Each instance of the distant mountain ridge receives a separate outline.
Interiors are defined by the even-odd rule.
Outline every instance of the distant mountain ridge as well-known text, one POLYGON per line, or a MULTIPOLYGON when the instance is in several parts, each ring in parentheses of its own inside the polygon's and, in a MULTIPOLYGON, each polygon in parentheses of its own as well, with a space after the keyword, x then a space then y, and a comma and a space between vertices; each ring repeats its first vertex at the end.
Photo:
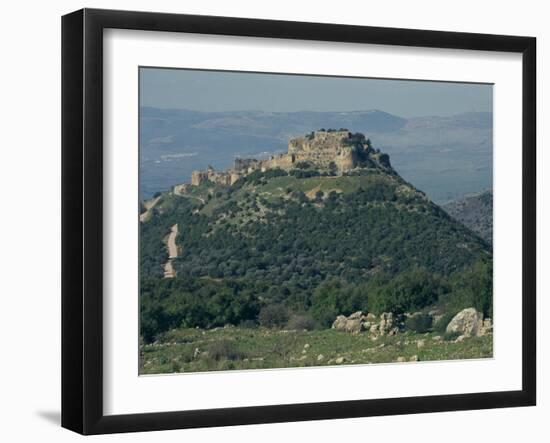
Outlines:
POLYGON ((475 232, 482 238, 491 244, 493 240, 493 194, 492 189, 478 194, 466 196, 457 200, 449 202, 442 207, 449 215, 475 232))
POLYGON ((492 113, 469 113, 448 117, 422 117, 406 119, 378 110, 343 112, 270 112, 256 111, 210 112, 142 107, 140 118, 140 150, 141 196, 145 198, 189 179, 193 170, 204 169, 210 164, 217 169, 227 169, 233 162, 235 157, 255 156, 262 152, 267 155, 286 151, 286 140, 306 133, 313 128, 336 128, 347 127, 365 133, 377 147, 391 155, 394 166, 404 178, 414 183, 436 202, 441 202, 489 187, 492 180, 492 113), (197 153, 192 156, 175 156, 171 154, 186 154, 197 153))

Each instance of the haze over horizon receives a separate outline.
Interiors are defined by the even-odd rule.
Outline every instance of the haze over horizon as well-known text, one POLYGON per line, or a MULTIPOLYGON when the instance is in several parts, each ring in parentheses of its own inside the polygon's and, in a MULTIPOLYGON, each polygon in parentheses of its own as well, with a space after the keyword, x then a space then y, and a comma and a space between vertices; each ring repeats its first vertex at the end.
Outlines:
POLYGON ((274 74, 154 68, 140 68, 140 106, 164 109, 180 109, 204 112, 243 112, 247 111, 278 112, 351 112, 378 110, 406 118, 430 116, 448 116, 471 112, 492 112, 493 89, 491 84, 480 84, 406 80, 312 76, 308 75, 274 74))

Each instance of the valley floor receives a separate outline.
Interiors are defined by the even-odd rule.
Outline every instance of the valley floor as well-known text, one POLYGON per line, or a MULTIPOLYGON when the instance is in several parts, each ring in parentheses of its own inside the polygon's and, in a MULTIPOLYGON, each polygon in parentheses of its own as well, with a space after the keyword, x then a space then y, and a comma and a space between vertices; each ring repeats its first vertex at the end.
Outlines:
POLYGON ((209 330, 191 329, 172 330, 164 335, 163 339, 152 344, 143 344, 140 349, 140 375, 183 372, 193 372, 240 369, 257 369, 359 364, 488 358, 493 356, 492 342, 492 335, 465 338, 461 340, 446 341, 435 333, 420 334, 409 332, 399 333, 393 336, 384 336, 374 340, 365 333, 354 335, 334 330, 294 331, 266 329, 262 328, 254 329, 230 327, 209 330))

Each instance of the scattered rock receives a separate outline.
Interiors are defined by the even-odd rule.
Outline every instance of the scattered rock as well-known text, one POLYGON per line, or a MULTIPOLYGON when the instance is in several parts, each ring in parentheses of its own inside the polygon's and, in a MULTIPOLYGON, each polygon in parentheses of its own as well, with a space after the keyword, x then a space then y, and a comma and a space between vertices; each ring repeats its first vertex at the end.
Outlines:
POLYGON ((390 311, 389 313, 382 313, 380 317, 379 332, 382 336, 388 333, 394 326, 394 319, 393 315, 390 311))
POLYGON ((306 349, 306 350, 310 348, 310 344, 309 343, 305 343, 307 344, 304 344, 304 349, 306 349))
POLYGON ((444 316, 443 314, 436 310, 432 310, 428 313, 432 318, 432 324, 435 324, 439 322, 444 316))
POLYGON ((371 338, 386 335, 396 335, 400 330, 395 317, 391 312, 383 313, 380 316, 380 320, 377 324, 373 321, 377 318, 373 313, 365 314, 361 311, 357 311, 348 316, 340 315, 335 319, 331 327, 336 330, 357 334, 364 330, 369 332, 371 338))
POLYGON ((402 356, 398 356, 400 357, 397 357, 396 362, 406 362, 406 358, 402 356))
POLYGON ((364 317, 361 311, 352 314, 348 317, 343 315, 339 315, 332 324, 332 328, 336 330, 347 332, 355 334, 360 333, 363 327, 364 317))
POLYGON ((483 328, 484 323, 482 313, 476 311, 476 309, 472 307, 473 308, 467 308, 456 314, 447 326, 446 331, 448 333, 459 333, 468 336, 474 336, 479 335, 479 332, 484 333, 483 328))
POLYGON ((478 329, 478 331, 477 335, 479 336, 483 336, 488 334, 492 334, 493 330, 493 326, 491 318, 487 318, 483 320, 483 322, 478 329))
POLYGON ((464 341, 467 337, 466 335, 461 335, 455 339, 454 342, 457 343, 464 341))
POLYGON ((388 333, 389 336, 393 336, 397 334, 399 332, 399 328, 397 327, 393 327, 388 333))
POLYGON ((417 341, 417 348, 419 349, 424 348, 425 344, 425 340, 423 339, 417 341))
POLYGON ((414 355, 410 357, 409 361, 414 362, 420 361, 419 360, 419 359, 417 355, 414 355))
POLYGON ((439 336, 434 336, 432 339, 433 341, 440 342, 442 341, 442 337, 438 335, 439 336))
POLYGON ((198 358, 201 353, 200 349, 198 347, 194 349, 193 357, 194 359, 198 358))
POLYGON ((346 358, 342 356, 341 357, 337 357, 335 360, 336 365, 337 364, 341 364, 345 362, 346 362, 346 358))
POLYGON ((324 355, 320 354, 317 356, 317 361, 321 361, 325 358, 324 355))

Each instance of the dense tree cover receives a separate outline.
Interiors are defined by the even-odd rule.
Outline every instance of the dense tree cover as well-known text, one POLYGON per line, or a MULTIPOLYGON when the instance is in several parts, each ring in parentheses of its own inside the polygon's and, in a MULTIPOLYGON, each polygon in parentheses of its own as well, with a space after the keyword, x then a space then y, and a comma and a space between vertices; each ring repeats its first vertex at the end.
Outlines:
POLYGON ((423 268, 415 268, 400 273, 392 278, 387 278, 381 281, 371 283, 371 290, 369 293, 368 305, 369 311, 376 313, 387 312, 402 313, 415 311, 427 306, 435 303, 443 293, 449 292, 446 281, 423 268))
POLYGON ((150 221, 146 223, 140 223, 140 235, 139 239, 140 255, 140 270, 142 274, 157 277, 162 277, 163 273, 161 264, 167 260, 168 256, 165 245, 162 240, 169 230, 169 226, 164 219, 157 217, 152 217, 150 221))
POLYGON ((144 338, 151 341, 158 333, 174 327, 210 327, 260 321, 265 325, 281 326, 294 314, 305 316, 323 327, 329 326, 337 315, 363 310, 378 313, 388 311, 397 313, 410 312, 438 303, 453 311, 473 305, 487 315, 492 315, 492 264, 490 246, 398 178, 390 174, 371 177, 348 177, 366 184, 351 192, 319 192, 308 198, 297 186, 289 185, 278 198, 262 192, 271 179, 288 175, 285 171, 276 170, 249 174, 232 187, 214 192, 204 207, 197 199, 173 196, 153 212, 151 220, 141 225, 141 325, 144 338), (162 241, 174 223, 178 223, 181 254, 173 263, 178 278, 162 280, 162 263, 168 258, 162 241))
POLYGON ((207 328, 229 324, 238 324, 246 320, 256 320, 260 307, 258 295, 265 287, 240 283, 236 281, 222 282, 210 281, 206 279, 178 278, 170 279, 142 278, 140 292, 141 334, 146 341, 152 341, 156 334, 177 327, 200 327, 207 328))
POLYGON ((448 305, 452 310, 457 311, 466 306, 474 307, 485 315, 492 318, 493 314, 493 265, 491 259, 480 259, 460 272, 455 274, 450 278, 451 292, 446 298, 448 305))
POLYGON ((292 191, 292 199, 272 201, 251 198, 246 201, 229 200, 213 211, 212 218, 198 213, 179 217, 183 250, 181 258, 174 262, 177 271, 183 275, 223 278, 243 277, 268 281, 273 284, 281 284, 294 281, 309 289, 313 289, 328 278, 335 277, 354 282, 364 280, 367 274, 376 269, 395 274, 415 266, 421 266, 435 273, 448 274, 471 263, 481 255, 488 255, 485 244, 460 225, 453 222, 435 206, 426 204, 409 210, 400 206, 411 197, 398 197, 392 188, 380 183, 373 183, 371 187, 347 194, 330 193, 319 208, 300 191, 292 191), (263 207, 263 216, 258 220, 259 204, 263 207))
POLYGON ((299 169, 294 169, 290 171, 289 175, 293 176, 300 179, 303 178, 316 177, 321 175, 321 173, 317 170, 311 169, 307 170, 299 169))
MULTIPOLYGON (((420 310, 425 307, 440 304, 447 314, 439 329, 443 332, 447 324, 455 313, 464 308, 473 306, 487 316, 492 316, 492 266, 490 261, 482 260, 463 270, 457 271, 447 278, 433 274, 423 268, 415 268, 392 277, 388 274, 379 274, 361 283, 348 283, 341 279, 332 278, 322 283, 311 292, 300 287, 286 286, 281 288, 267 283, 244 279, 232 279, 214 280, 206 278, 179 277, 174 279, 142 278, 141 283, 141 334, 146 341, 153 341, 158 334, 173 328, 184 327, 195 327, 210 328, 228 324, 249 326, 259 324, 266 327, 285 327, 303 329, 311 329, 317 327, 330 327, 337 315, 348 315, 358 310, 376 313, 387 312, 398 314, 420 310)), ((408 320, 407 328, 421 332, 432 326, 425 324, 427 316, 419 315, 408 320)))
POLYGON ((347 315, 358 310, 366 310, 368 302, 367 293, 367 285, 363 284, 359 285, 354 285, 337 278, 331 278, 318 286, 313 292, 311 303, 311 314, 322 326, 329 327, 338 315, 347 315))

